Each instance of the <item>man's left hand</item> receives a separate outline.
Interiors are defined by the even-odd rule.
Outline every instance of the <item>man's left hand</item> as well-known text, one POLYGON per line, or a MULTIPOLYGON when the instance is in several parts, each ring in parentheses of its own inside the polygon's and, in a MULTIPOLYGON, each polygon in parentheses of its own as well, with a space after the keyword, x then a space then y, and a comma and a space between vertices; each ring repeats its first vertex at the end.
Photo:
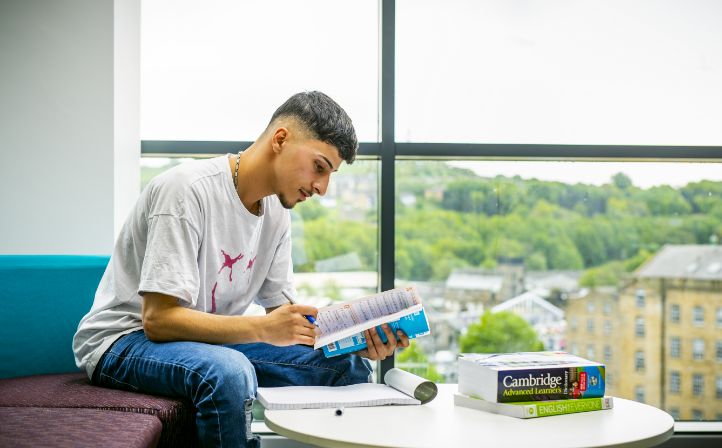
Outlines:
POLYGON ((364 331, 364 336, 367 344, 367 348, 355 353, 371 360, 382 360, 392 355, 397 347, 409 347, 409 340, 406 334, 400 330, 398 332, 398 341, 388 324, 383 324, 381 327, 386 335, 387 343, 383 343, 375 327, 368 330, 364 331))

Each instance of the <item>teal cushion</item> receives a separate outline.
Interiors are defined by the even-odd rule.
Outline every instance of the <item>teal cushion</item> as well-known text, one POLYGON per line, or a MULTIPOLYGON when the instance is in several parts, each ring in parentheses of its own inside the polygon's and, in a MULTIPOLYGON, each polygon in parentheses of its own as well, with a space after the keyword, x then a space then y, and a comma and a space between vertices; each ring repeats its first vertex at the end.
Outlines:
POLYGON ((80 320, 91 308, 96 289, 109 260, 108 256, 42 255, 0 255, 0 348, 0 378, 4 378, 35 374, 77 372, 72 351, 72 339, 80 320))

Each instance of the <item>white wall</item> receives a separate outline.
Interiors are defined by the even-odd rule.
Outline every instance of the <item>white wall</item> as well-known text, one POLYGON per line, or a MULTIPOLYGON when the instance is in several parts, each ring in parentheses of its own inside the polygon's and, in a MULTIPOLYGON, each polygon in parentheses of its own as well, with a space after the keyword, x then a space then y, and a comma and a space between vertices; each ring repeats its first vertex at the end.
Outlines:
POLYGON ((112 249, 116 223, 124 218, 139 191, 139 135, 138 131, 139 65, 139 0, 0 0, 0 253, 47 254, 109 254, 112 249))

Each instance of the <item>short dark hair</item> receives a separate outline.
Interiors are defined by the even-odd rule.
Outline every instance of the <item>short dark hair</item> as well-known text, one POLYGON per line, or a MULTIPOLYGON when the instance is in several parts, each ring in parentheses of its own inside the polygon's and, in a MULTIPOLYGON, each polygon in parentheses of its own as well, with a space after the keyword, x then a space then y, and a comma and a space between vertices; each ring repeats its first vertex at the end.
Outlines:
POLYGON ((338 151, 341 158, 349 164, 353 163, 358 146, 358 142, 353 124, 350 118, 340 105, 324 93, 316 91, 298 93, 292 96, 275 111, 271 119, 270 124, 280 117, 291 117, 300 121, 312 135, 316 139, 334 146, 338 151))

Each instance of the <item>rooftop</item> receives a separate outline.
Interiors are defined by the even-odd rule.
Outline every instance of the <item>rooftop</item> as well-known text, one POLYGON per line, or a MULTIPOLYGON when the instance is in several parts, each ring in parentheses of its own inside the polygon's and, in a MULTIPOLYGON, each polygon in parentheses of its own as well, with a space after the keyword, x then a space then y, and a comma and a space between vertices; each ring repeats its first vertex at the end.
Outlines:
POLYGON ((709 280, 722 280, 722 246, 716 245, 665 245, 656 255, 637 270, 635 276, 639 278, 657 278, 680 279, 709 280))

